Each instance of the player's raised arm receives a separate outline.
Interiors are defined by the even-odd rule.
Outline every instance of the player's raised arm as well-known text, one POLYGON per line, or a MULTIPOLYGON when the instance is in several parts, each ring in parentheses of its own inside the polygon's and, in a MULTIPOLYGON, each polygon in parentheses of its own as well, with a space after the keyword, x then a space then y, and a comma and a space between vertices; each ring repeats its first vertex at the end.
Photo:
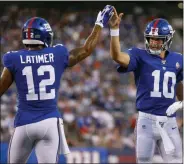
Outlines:
POLYGON ((11 72, 5 67, 3 70, 2 75, 1 73, 0 84, 0 98, 3 94, 3 93, 7 91, 7 90, 13 82, 13 78, 11 72))
POLYGON ((75 65, 87 57, 92 53, 98 42, 100 35, 100 34, 102 27, 98 26, 100 25, 95 25, 95 26, 92 32, 88 38, 87 39, 85 43, 82 47, 76 48, 70 51, 69 54, 69 62, 68 67, 71 67, 75 65))
POLYGON ((130 59, 129 55, 127 53, 123 52, 121 52, 121 50, 119 38, 119 27, 121 20, 122 15, 123 17, 123 13, 120 13, 118 17, 118 15, 115 8, 113 6, 113 11, 114 13, 112 17, 109 21, 110 29, 111 40, 110 41, 110 54, 113 60, 125 67, 125 68, 128 67, 128 66, 130 59))
POLYGON ((91 33, 87 39, 82 47, 76 48, 70 51, 69 60, 68 68, 69 67, 71 67, 75 65, 90 55, 92 55, 91 54, 95 48, 98 42, 102 28, 107 24, 112 14, 113 8, 112 6, 108 5, 107 4, 101 13, 101 10, 98 14, 96 22, 92 32, 91 33))

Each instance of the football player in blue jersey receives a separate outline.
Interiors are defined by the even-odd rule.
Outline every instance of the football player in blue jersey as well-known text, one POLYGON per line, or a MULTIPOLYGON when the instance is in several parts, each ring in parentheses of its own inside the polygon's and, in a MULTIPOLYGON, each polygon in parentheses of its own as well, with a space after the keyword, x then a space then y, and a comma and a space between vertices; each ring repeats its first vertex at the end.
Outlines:
POLYGON ((61 77, 65 69, 73 66, 89 56, 93 51, 97 44, 102 28, 105 26, 112 15, 113 8, 108 5, 103 10, 99 12, 94 28, 92 32, 82 47, 76 48, 68 52, 67 48, 64 45, 60 44, 52 46, 53 32, 49 24, 44 18, 34 17, 28 20, 24 25, 22 31, 23 43, 26 48, 18 51, 11 51, 3 56, 3 60, 4 68, 0 80, 0 96, 7 90, 14 80, 16 85, 18 94, 18 110, 15 119, 15 130, 12 136, 9 146, 8 159, 8 163, 25 163, 34 147, 38 162, 39 163, 56 163, 58 158, 58 154, 68 154, 69 150, 64 133, 63 122, 57 107, 57 96, 61 77))
MULTIPOLYGON (((183 55, 169 50, 173 38, 174 30, 167 20, 160 18, 154 20, 148 23, 144 32, 145 44, 145 49, 133 47, 124 52, 121 52, 119 37, 119 27, 123 13, 117 14, 115 7, 114 10, 114 14, 109 22, 111 39, 110 44, 110 52, 112 59, 118 63, 117 71, 120 73, 133 72, 137 89, 136 98, 136 107, 138 111, 138 116, 137 125, 135 130, 136 134, 136 157, 138 163, 148 163, 152 161, 156 145, 159 149, 164 162, 181 163, 182 161, 182 144, 175 116, 174 110, 168 111, 170 117, 167 116, 166 111, 170 105, 172 109, 177 97, 181 102, 183 99, 183 93, 182 95, 183 87, 182 83, 183 77, 183 55)), ((181 103, 179 107, 181 108, 181 103)), ((177 107, 178 109, 178 102, 177 107)))

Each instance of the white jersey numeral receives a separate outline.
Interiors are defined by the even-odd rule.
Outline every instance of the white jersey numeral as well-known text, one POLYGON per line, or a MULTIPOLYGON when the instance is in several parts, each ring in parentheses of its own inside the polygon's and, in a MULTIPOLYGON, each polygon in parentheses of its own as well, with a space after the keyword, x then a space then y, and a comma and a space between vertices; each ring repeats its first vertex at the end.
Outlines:
POLYGON ((175 73, 171 72, 165 72, 164 76, 163 87, 163 95, 167 98, 172 98, 170 99, 174 98, 174 91, 175 93, 174 89, 176 82, 176 77, 175 73), (169 78, 173 79, 172 80, 171 92, 169 94, 168 85, 169 78))
POLYGON ((26 94, 26 99, 29 100, 38 100, 38 94, 35 94, 34 82, 33 79, 32 68, 31 66, 27 66, 22 70, 22 74, 26 76, 28 89, 28 94, 26 94))
MULTIPOLYGON (((172 98, 170 99, 174 98, 174 93, 175 93, 174 89, 176 82, 176 77, 175 73, 167 71, 167 72, 164 73, 163 86, 163 94, 165 98, 172 98), (172 80, 171 92, 169 92, 168 83, 170 77, 172 80)), ((161 92, 159 92, 160 75, 160 70, 156 70, 152 72, 152 76, 154 76, 154 84, 153 91, 151 91, 150 96, 153 97, 161 97, 161 92)))
POLYGON ((156 70, 152 72, 152 76, 154 76, 154 88, 152 92, 151 90, 151 97, 161 97, 161 92, 159 92, 159 88, 160 76, 160 70, 156 70))
POLYGON ((55 89, 51 89, 50 92, 51 93, 46 93, 46 86, 49 85, 53 85, 53 84, 55 81, 55 74, 53 66, 49 65, 45 66, 40 66, 37 71, 38 71, 38 75, 41 76, 39 75, 44 75, 45 72, 49 72, 50 79, 46 79, 42 80, 39 84, 40 98, 40 100, 54 99, 55 97, 55 89))
MULTIPOLYGON (((43 65, 45 66, 41 66, 37 69, 37 73, 39 77, 40 76, 44 75, 45 72, 49 72, 49 74, 50 78, 48 79, 41 80, 41 82, 39 84, 39 93, 40 97, 39 99, 42 100, 54 99, 55 97, 55 89, 51 89, 49 94, 46 91, 46 86, 51 85, 53 85, 55 81, 55 71, 53 66, 49 65, 43 65)), ((26 76, 27 83, 28 89, 28 94, 26 94, 26 98, 28 101, 31 100, 38 100, 38 96, 39 95, 35 93, 35 89, 33 77, 32 67, 31 66, 27 66, 22 70, 22 74, 26 76)))

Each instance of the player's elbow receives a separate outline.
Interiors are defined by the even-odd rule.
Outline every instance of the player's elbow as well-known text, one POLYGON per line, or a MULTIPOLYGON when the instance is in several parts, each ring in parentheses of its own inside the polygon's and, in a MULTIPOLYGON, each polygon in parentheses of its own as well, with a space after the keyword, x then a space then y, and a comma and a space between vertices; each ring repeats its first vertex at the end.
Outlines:
POLYGON ((114 51, 110 51, 110 54, 112 59, 117 62, 118 58, 118 52, 114 51))
POLYGON ((116 56, 113 54, 111 54, 111 58, 115 61, 117 60, 117 56, 116 56))
POLYGON ((116 62, 120 64, 124 67, 127 68, 129 64, 130 59, 129 56, 125 55, 121 52, 112 52, 111 55, 112 59, 116 62))
POLYGON ((120 62, 116 56, 112 56, 112 60, 116 62, 117 63, 122 64, 120 62))

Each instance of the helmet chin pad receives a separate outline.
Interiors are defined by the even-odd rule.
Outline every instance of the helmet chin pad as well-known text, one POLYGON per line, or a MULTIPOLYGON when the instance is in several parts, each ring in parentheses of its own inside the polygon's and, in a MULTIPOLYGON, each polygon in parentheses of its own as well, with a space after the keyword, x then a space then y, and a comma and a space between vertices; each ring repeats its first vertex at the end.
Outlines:
POLYGON ((161 51, 162 52, 161 48, 160 50, 153 50, 149 48, 150 53, 154 55, 160 55, 161 51))

